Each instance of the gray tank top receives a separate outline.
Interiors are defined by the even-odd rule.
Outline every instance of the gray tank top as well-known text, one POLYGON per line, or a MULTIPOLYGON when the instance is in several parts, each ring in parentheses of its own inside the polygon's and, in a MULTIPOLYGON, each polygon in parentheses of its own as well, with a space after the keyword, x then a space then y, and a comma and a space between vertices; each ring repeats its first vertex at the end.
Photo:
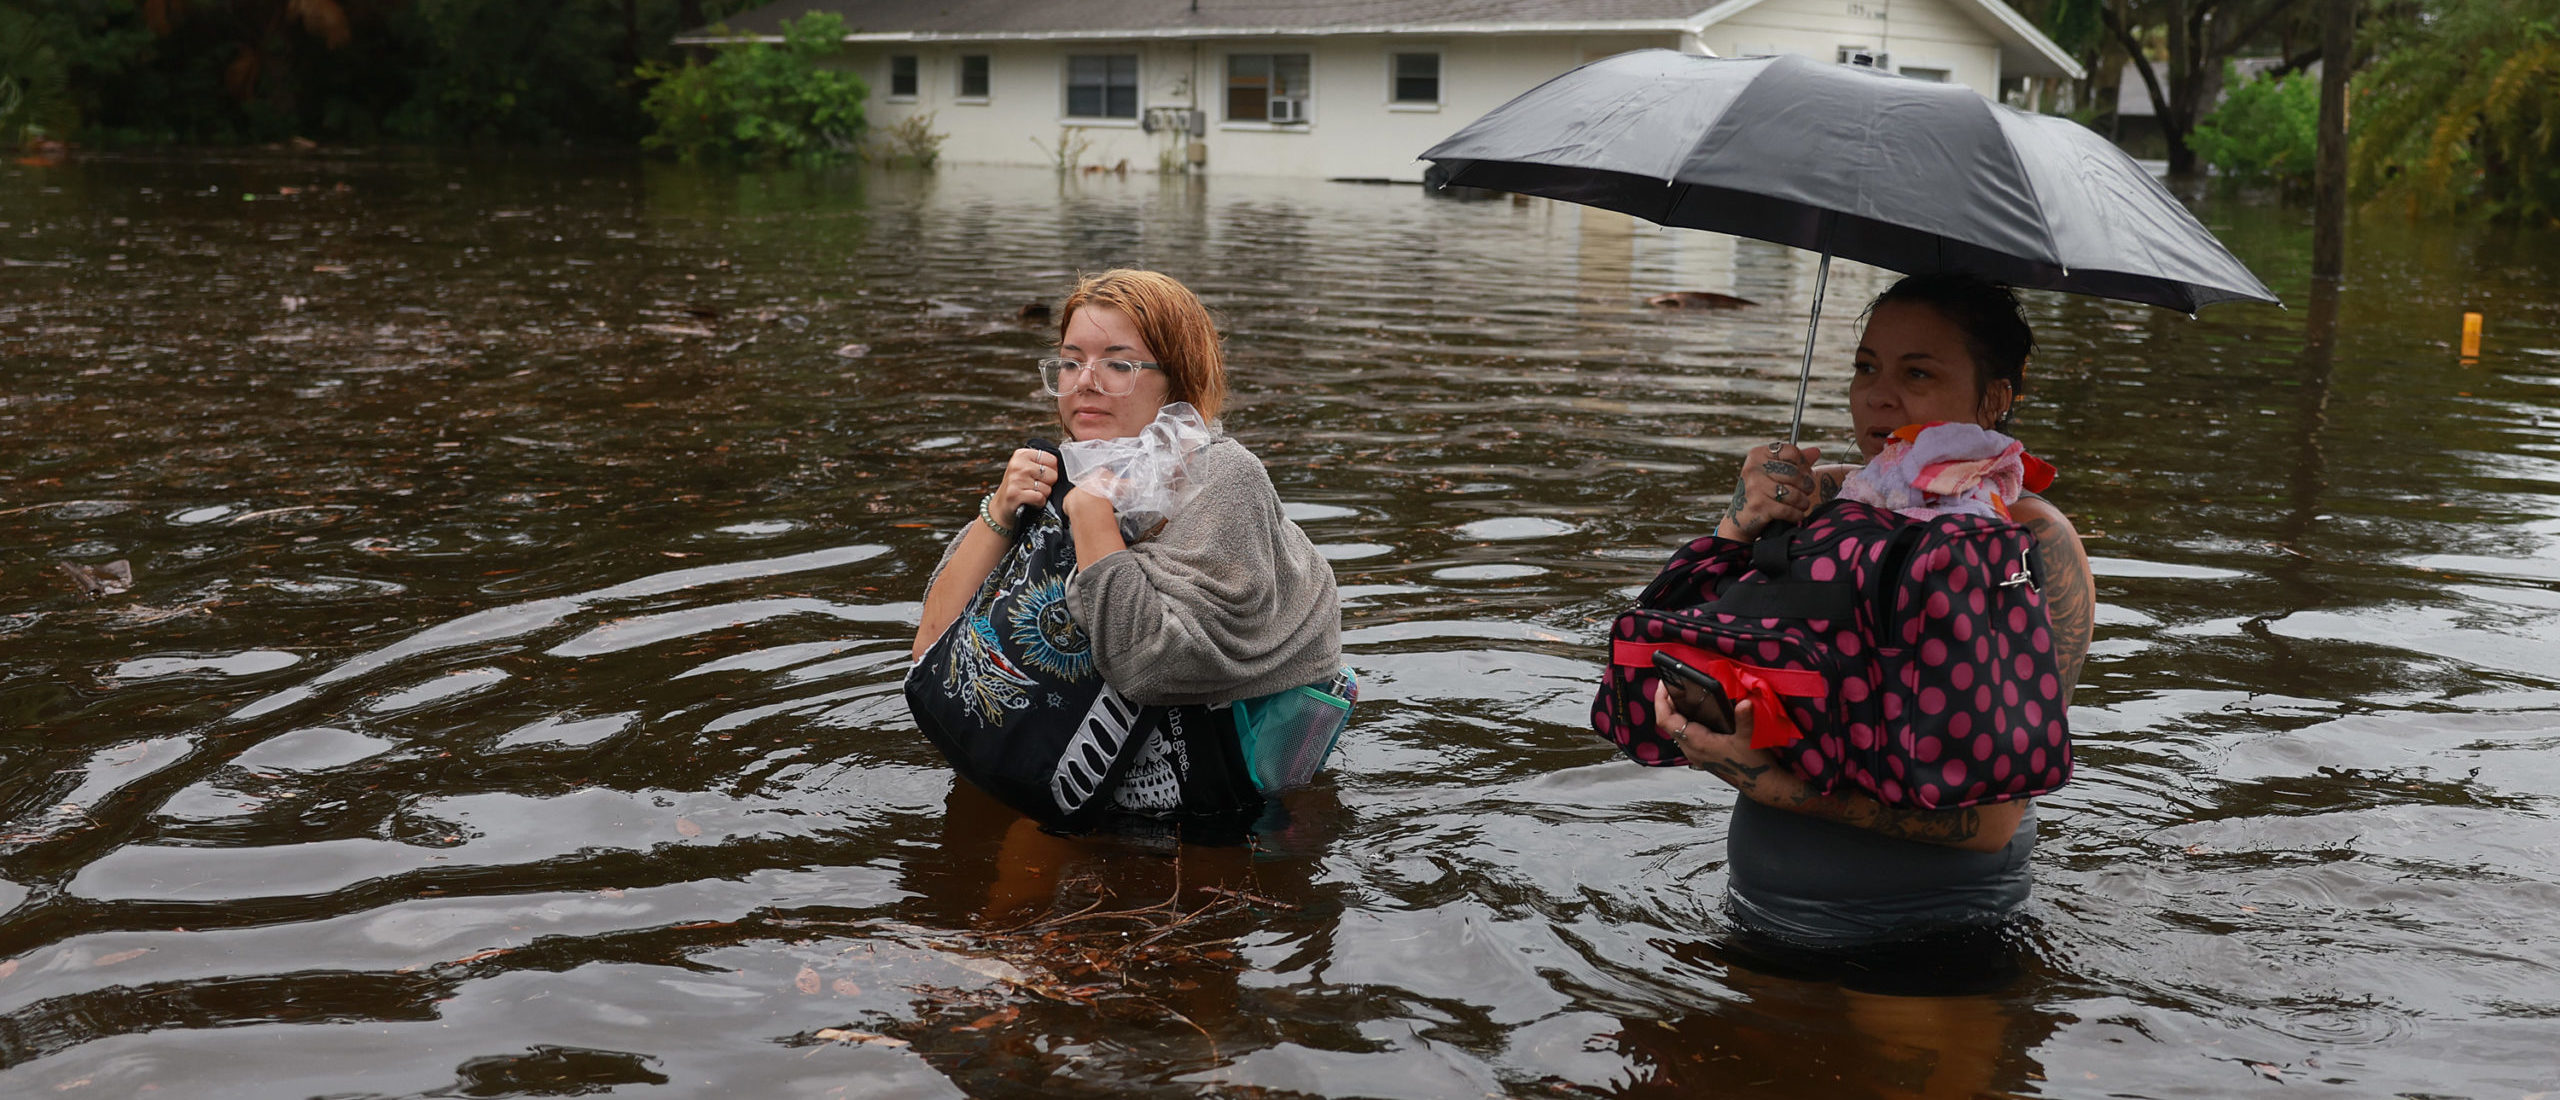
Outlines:
POLYGON ((1953 927, 1995 924, 2015 914, 2027 901, 2032 883, 2029 856, 2034 843, 2036 811, 2030 802, 2011 841, 1998 852, 1979 852, 1897 839, 1843 824, 1764 806, 1746 798, 1736 802, 1728 830, 1728 908, 1743 926, 1794 943, 1819 946, 1847 946, 1903 938, 1953 927))

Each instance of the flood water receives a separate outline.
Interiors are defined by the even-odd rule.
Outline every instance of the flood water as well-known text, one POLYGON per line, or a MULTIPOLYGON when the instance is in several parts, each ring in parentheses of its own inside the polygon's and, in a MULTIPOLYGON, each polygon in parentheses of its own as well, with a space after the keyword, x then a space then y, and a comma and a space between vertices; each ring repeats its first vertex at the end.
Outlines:
MULTIPOLYGON (((1738 957, 1720 903, 1729 791, 1701 774, 1628 764, 1585 728, 1608 619, 1716 509, 1742 451, 1786 428, 1812 258, 1540 203, 1442 201, 1405 186, 1057 177, 1037 171, 730 176, 641 163, 250 156, 0 168, 0 1094, 15 1096, 1047 1095, 2539 1096, 2560 1086, 2560 234, 2363 219, 2333 341, 2316 341, 2303 212, 2211 198, 2204 219, 2291 304, 2206 314, 2032 295, 2041 351, 2017 432, 2065 472, 2052 494, 2088 536, 2103 606, 2078 706, 2079 778, 2043 803, 2034 901, 2008 982, 1969 996, 1899 997, 1738 957), (954 783, 909 721, 898 687, 925 574, 1020 438, 1046 432, 1021 305, 1059 297, 1074 272, 1133 262, 1175 273, 1224 314, 1236 392, 1227 418, 1336 568, 1362 704, 1336 764, 1252 850, 1048 838, 954 783), (1762 303, 1735 313, 1652 309, 1665 290, 1724 291, 1762 303), (121 561, 131 588, 87 597, 63 568, 121 561), (2476 365, 2453 348, 2466 309, 2487 317, 2476 365)), ((1849 319, 1889 276, 1835 268, 1807 436, 1845 449, 1849 319)))

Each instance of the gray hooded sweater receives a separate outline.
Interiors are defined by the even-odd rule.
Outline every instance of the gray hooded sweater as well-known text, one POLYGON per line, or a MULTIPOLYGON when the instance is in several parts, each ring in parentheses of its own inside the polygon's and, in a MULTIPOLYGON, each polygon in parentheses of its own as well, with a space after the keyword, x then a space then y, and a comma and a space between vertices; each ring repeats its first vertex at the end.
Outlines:
MULTIPOLYGON (((1154 536, 1082 568, 1068 584, 1068 607, 1089 638, 1103 678, 1129 700, 1144 705, 1208 704, 1256 697, 1329 678, 1341 669, 1339 604, 1333 571, 1302 530, 1284 516, 1281 501, 1260 460, 1233 438, 1221 437, 1195 457, 1191 474, 1201 486, 1195 498, 1154 536)), ((960 540, 946 546, 944 564, 960 540)))
POLYGON ((1330 677, 1341 668, 1339 607, 1333 571, 1302 530, 1284 516, 1276 490, 1260 460, 1233 438, 1221 437, 1193 459, 1199 494, 1154 537, 1081 568, 1067 588, 1069 607, 1092 641, 1099 671, 1121 694, 1142 705, 1206 704, 1265 695, 1330 677))

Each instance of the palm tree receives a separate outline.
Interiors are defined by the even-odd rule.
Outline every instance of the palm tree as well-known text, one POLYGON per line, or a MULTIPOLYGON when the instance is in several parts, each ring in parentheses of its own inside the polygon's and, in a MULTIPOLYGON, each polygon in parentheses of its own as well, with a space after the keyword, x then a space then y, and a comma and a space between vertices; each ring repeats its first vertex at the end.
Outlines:
POLYGON ((2403 200, 2411 214, 2468 210, 2533 221, 2560 221, 2560 47, 2560 0, 2425 0, 2410 18, 2384 29, 2381 57, 2357 82, 2353 179, 2360 192, 2403 200))

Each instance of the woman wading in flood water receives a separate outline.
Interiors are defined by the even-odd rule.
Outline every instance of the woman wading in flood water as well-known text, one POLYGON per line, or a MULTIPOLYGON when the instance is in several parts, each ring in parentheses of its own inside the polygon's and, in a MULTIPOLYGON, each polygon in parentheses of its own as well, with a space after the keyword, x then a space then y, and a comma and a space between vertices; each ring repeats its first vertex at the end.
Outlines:
POLYGON ((1062 451, 1018 448, 949 549, 926 590, 908 691, 923 726, 966 778, 1041 821, 1079 832, 1102 813, 1159 818, 1250 818, 1265 806, 1264 794, 1307 781, 1347 719, 1352 688, 1340 658, 1340 614, 1332 568, 1284 511, 1262 462, 1218 426, 1227 380, 1217 333, 1206 309, 1183 284, 1153 271, 1115 270, 1084 278, 1063 303, 1058 349, 1037 365, 1068 441, 1062 451), (1068 463, 1099 455, 1125 455, 1129 461, 1073 474, 1068 463), (1039 760, 1026 731, 1061 734, 1039 760), (1122 514, 1143 497, 1150 512, 1122 514))
MULTIPOLYGON (((1742 926, 1792 945, 1826 947, 1870 945, 1996 925, 2018 912, 2028 898, 2036 818, 2032 799, 2022 798, 1936 809, 1891 805, 1845 784, 1825 793, 1752 740, 1766 708, 1744 698, 1731 707, 1678 707, 1666 690, 1655 697, 1655 728, 1671 735, 1692 767, 1708 771, 1740 793, 1728 830, 1729 911, 1742 926)), ((1858 348, 1849 398, 1858 447, 1871 462, 1911 426, 1941 422, 2003 428, 2020 394, 2033 338, 2009 290, 1968 276, 1932 275, 1902 279, 1872 304, 1858 348)), ((2050 656, 2060 684, 2054 703, 2065 707, 2089 646, 2094 597, 2086 554, 2068 517, 2041 497, 2028 494, 2006 504, 2008 516, 2031 533, 2043 569, 2039 589, 2050 624, 2050 656)), ((1854 467, 1818 466, 1819 450, 1772 444, 1749 453, 1716 538, 1746 544, 1775 523, 1802 523, 1839 491, 1854 467)))

